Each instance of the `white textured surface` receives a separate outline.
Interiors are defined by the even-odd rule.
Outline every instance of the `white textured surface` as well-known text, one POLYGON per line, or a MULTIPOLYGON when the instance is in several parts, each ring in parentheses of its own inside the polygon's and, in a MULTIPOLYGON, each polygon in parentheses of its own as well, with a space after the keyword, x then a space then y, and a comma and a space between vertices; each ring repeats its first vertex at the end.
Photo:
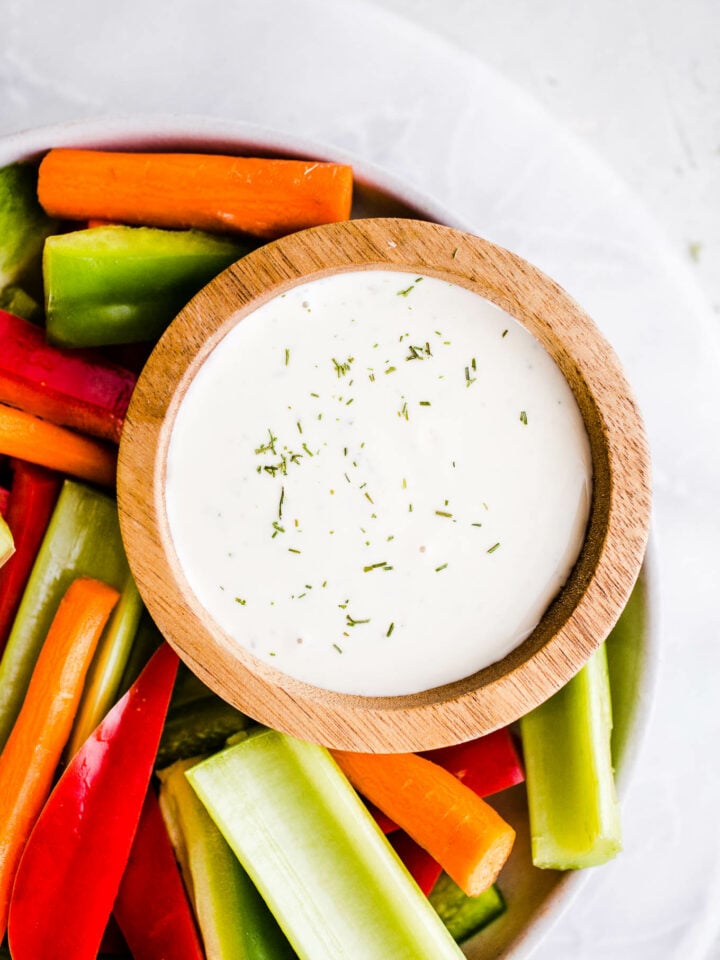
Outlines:
POLYGON ((522 92, 471 56, 376 8, 329 0, 269 0, 255 5, 217 0, 106 5, 87 0, 4 0, 0 44, 0 133, 65 119, 131 112, 196 112, 254 121, 334 143, 395 171, 454 207, 483 234, 514 249, 554 275, 595 316, 624 359, 646 415, 655 461, 657 535, 663 600, 663 656, 654 721, 624 807, 626 852, 594 875, 569 913, 537 953, 537 960, 706 960, 720 956, 720 832, 718 828, 720 711, 715 688, 720 671, 717 606, 720 466, 716 420, 719 407, 717 321, 693 282, 698 274, 716 308, 718 303, 720 125, 718 0, 571 3, 567 0, 497 4, 464 0, 390 0, 391 6, 433 26, 519 81, 611 160, 662 219, 670 243, 624 185, 522 92), (702 242, 698 264, 687 255, 692 242, 702 242))

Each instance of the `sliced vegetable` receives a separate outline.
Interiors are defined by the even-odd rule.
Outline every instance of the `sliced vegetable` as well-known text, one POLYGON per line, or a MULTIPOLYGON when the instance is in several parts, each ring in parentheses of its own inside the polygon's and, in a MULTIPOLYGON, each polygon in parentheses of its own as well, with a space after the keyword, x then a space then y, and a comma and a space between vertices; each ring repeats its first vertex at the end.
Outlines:
POLYGON ((185 771, 196 765, 201 758, 187 758, 160 772, 160 804, 198 919, 208 960, 291 960, 295 955, 280 927, 244 869, 185 777, 185 771))
POLYGON ((213 752, 223 746, 228 737, 240 730, 245 729, 250 723, 250 719, 215 695, 210 695, 186 703, 176 708, 171 708, 163 731, 156 764, 160 768, 167 766, 175 761, 203 753, 213 752))
POLYGON ((164 643, 164 638, 148 613, 145 609, 142 614, 138 628, 119 687, 118 696, 124 695, 140 674, 156 650, 164 643))
POLYGON ((26 584, 56 503, 62 479, 56 474, 24 461, 15 461, 13 474, 12 493, 9 500, 6 518, 15 540, 15 556, 0 569, 0 654, 4 649, 26 584))
POLYGON ((0 404, 0 453, 26 460, 86 480, 106 486, 114 486, 116 466, 116 452, 100 441, 85 437, 19 410, 0 404))
POLYGON ((154 759, 177 668, 177 657, 168 645, 161 646, 131 689, 112 709, 69 764, 46 803, 27 844, 15 879, 9 917, 9 945, 14 960, 54 960, 59 957, 77 960, 95 960, 130 851, 150 779, 154 759))
MULTIPOLYGON (((524 781, 524 771, 509 728, 502 728, 487 735, 458 745, 427 751, 419 755, 436 763, 457 777, 480 797, 486 797, 524 781)), ((369 810, 383 832, 388 835, 399 829, 398 825, 374 805, 366 801, 369 810)))
POLYGON ((0 750, 4 745, 21 707, 39 653, 61 599, 73 579, 82 576, 94 577, 120 590, 128 575, 128 567, 121 541, 115 502, 104 494, 72 481, 65 481, 24 593, 0 665, 0 750))
POLYGON ((493 883, 511 851, 515 836, 514 830, 486 803, 455 777, 436 764, 415 754, 370 754, 332 751, 332 755, 353 786, 402 828, 439 863, 468 895, 478 895, 493 883))
POLYGON ((125 415, 137 378, 135 374, 96 356, 75 351, 64 351, 48 344, 43 329, 21 318, 0 310, 0 341, 2 345, 0 356, 0 401, 34 414, 62 426, 67 426, 115 442, 119 441, 125 415))
POLYGON ((43 260, 48 338, 60 346, 81 347, 127 343, 157 339, 168 324, 193 295, 220 272, 249 251, 249 244, 192 231, 167 231, 145 227, 107 226, 50 237, 45 245, 43 260))
POLYGON ((442 874, 430 894, 430 901, 451 934, 460 943, 464 942, 506 911, 506 906, 503 896, 495 884, 477 897, 468 897, 447 874, 442 874))
POLYGON ((398 862, 368 812, 323 748, 267 729, 254 730, 241 741, 187 771, 188 779, 282 926, 301 960, 390 960, 439 960, 463 956, 428 902, 398 862))
POLYGON ((102 637, 89 671, 69 741, 66 750, 66 756, 69 760, 77 751, 109 710, 118 697, 120 685, 138 627, 143 608, 143 604, 131 574, 128 574, 117 605, 102 637))
POLYGON ((38 265, 44 239, 58 227, 44 212, 38 202, 36 190, 37 180, 37 169, 29 164, 16 164, 0 168, 0 290, 26 279, 33 267, 38 265))
POLYGON ((441 873, 442 869, 432 856, 403 831, 394 830, 388 838, 391 845, 408 871, 415 881, 422 892, 427 896, 435 885, 441 873))
POLYGON ((3 567, 12 556, 15 551, 14 539, 11 530, 3 516, 0 515, 0 567, 3 567))
POLYGON ((0 940, 5 933, 11 891, 17 868, 29 835, 49 793, 80 697, 83 682, 99 637, 118 596, 117 591, 99 581, 81 577, 70 585, 58 608, 34 670, 23 706, 0 758, 0 923, 0 940))
POLYGON ((481 797, 486 797, 524 781, 524 773, 510 729, 506 727, 465 743, 425 752, 421 755, 438 764, 460 779, 467 786, 481 797))
POLYGON ((612 725, 612 716, 605 646, 601 646, 584 667, 567 685, 521 720, 521 729, 525 760, 533 861, 537 867, 564 870, 598 865, 614 857, 621 850, 621 834, 619 813, 615 790, 610 744, 612 725))
POLYGON ((0 291, 0 310, 7 311, 13 315, 29 321, 39 321, 42 317, 42 310, 38 302, 17 285, 10 285, 0 291))
POLYGON ((204 955, 189 903, 154 790, 151 785, 148 790, 128 860, 113 907, 114 915, 135 960, 204 960, 204 955))
POLYGON ((243 232, 264 238, 273 238, 312 226, 349 219, 352 194, 352 169, 348 166, 313 161, 184 154, 121 153, 60 149, 50 151, 40 165, 38 193, 42 206, 54 216, 78 220, 97 218, 164 227, 243 232))
POLYGON ((8 503, 9 505, 10 491, 6 488, 0 487, 0 517, 5 518, 7 513, 8 503))

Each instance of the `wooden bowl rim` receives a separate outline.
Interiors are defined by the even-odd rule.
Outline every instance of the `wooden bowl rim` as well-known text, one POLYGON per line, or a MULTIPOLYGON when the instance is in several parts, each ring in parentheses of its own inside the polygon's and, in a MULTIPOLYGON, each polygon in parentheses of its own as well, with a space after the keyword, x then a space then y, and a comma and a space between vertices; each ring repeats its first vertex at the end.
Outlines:
POLYGON ((616 355, 587 315, 557 284, 518 256, 483 239, 438 224, 401 218, 377 218, 332 224, 292 234, 256 250, 217 277, 184 308, 159 341, 140 378, 128 412, 118 462, 118 498, 122 533, 131 567, 145 604, 170 643, 209 687, 260 722, 330 747, 374 751, 420 750, 466 740, 517 719, 568 681, 606 637, 623 609, 640 570, 646 546, 650 514, 649 455, 642 421, 616 355), (459 284, 498 304, 542 341, 565 374, 578 401, 590 436, 595 474, 591 517, 585 547, 565 587, 531 636, 507 657, 470 677, 417 694, 394 697, 365 697, 331 692, 291 678, 254 657, 212 621, 186 582, 172 544, 164 501, 165 468, 170 435, 179 404, 195 374, 216 344, 252 310, 293 286, 337 272, 385 268, 433 276, 459 284))

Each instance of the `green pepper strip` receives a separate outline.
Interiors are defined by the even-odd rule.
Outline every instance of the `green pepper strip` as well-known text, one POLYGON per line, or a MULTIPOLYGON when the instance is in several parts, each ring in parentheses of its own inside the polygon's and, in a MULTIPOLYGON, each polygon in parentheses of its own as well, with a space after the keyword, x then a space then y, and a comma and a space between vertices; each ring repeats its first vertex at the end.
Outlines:
POLYGON ((107 226, 55 236, 46 241, 43 258, 43 271, 46 300, 48 338, 56 344, 73 347, 97 346, 157 339, 181 308, 211 279, 251 249, 250 244, 214 236, 197 231, 170 231, 147 227, 107 226))

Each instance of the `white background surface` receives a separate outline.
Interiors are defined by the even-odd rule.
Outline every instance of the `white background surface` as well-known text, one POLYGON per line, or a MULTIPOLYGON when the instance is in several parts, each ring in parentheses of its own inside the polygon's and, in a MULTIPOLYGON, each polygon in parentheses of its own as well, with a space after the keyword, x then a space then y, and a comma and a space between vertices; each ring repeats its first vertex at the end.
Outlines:
POLYGON ((525 255, 560 280, 595 317, 619 350, 645 410, 655 461, 657 538, 662 586, 662 660, 654 718, 624 810, 626 851, 619 860, 598 872, 537 954, 538 960, 703 960, 720 957, 720 767, 718 763, 720 650, 717 609, 720 465, 717 436, 720 287, 720 10, 719 0, 594 0, 517 0, 500 4, 484 0, 392 0, 367 6, 347 0, 266 0, 262 4, 225 0, 128 1, 112 5, 86 0, 0 0, 0 134, 59 120, 135 112, 195 112, 253 121, 337 144, 390 169, 444 200, 485 235, 525 255), (619 172, 629 190, 569 133, 580 135, 619 172), (391 6, 406 19, 386 15, 391 6), (653 211, 652 221, 635 194, 653 211), (701 244, 694 260, 689 245, 701 244))

